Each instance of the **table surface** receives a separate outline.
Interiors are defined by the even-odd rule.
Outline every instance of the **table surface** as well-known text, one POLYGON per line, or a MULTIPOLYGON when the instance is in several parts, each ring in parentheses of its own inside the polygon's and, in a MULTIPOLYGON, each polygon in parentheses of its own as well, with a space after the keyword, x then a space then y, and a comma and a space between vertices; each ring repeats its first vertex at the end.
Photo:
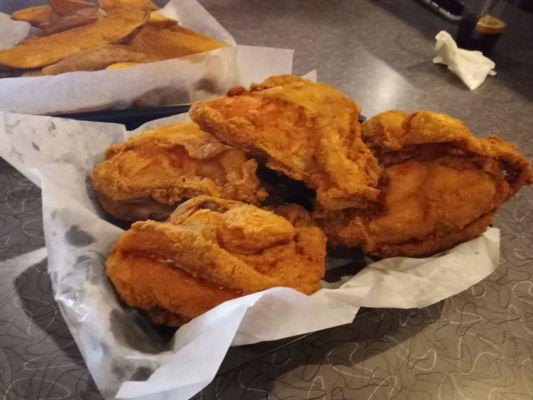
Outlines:
MULTIPOLYGON (((219 376, 194 399, 456 399, 533 399, 533 212, 533 190, 528 187, 503 207, 494 221, 502 234, 500 266, 491 276, 462 293, 428 308, 411 310, 375 309, 361 311, 352 324, 315 333, 288 345, 286 341, 233 348, 225 359, 219 376)), ((472 93, 444 67, 432 64, 434 35, 442 28, 454 33, 456 26, 438 16, 415 0, 363 1, 206 0, 201 2, 231 32, 239 43, 296 49, 294 71, 301 74, 316 68, 320 79, 341 89, 361 105, 363 114, 370 116, 384 110, 398 108, 413 110, 421 108, 448 113, 465 121, 478 134, 496 133, 513 142, 531 159, 533 152, 533 101, 533 16, 512 8, 507 9, 508 30, 502 37, 493 57, 499 74, 472 93)), ((52 297, 44 258, 40 190, 0 159, 0 393, 3 399, 101 399, 52 297)), ((0 11, 7 11, 43 1, 0 0, 0 11)))

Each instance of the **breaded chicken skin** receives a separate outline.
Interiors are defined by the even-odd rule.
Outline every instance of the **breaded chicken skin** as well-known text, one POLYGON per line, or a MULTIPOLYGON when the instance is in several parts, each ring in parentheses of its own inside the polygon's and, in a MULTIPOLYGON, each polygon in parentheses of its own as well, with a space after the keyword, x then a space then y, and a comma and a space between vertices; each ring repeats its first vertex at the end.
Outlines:
POLYGON ((331 242, 361 248, 367 253, 380 257, 401 256, 423 256, 447 249, 480 235, 492 221, 494 214, 504 202, 517 193, 522 186, 532 183, 532 173, 527 159, 517 151, 513 145, 493 136, 477 139, 462 122, 444 114, 422 111, 410 114, 399 111, 390 111, 377 115, 362 125, 363 140, 374 152, 384 169, 382 180, 382 192, 383 208, 377 212, 367 213, 355 209, 334 213, 318 211, 316 216, 331 242))
POLYGON ((119 219, 131 221, 148 219, 165 220, 180 202, 197 195, 208 195, 254 203, 261 201, 267 197, 266 191, 262 189, 256 175, 257 162, 245 155, 243 151, 226 146, 202 130, 194 122, 189 122, 169 125, 144 132, 122 143, 114 145, 107 149, 104 161, 95 166, 92 176, 92 183, 97 193, 101 205, 110 214, 119 219))
POLYGON ((230 299, 276 286, 287 286, 309 295, 319 289, 320 280, 324 275, 326 238, 322 231, 316 227, 307 212, 295 206, 288 206, 278 211, 280 215, 247 204, 200 195, 180 205, 166 222, 146 221, 136 223, 117 240, 106 262, 106 272, 123 301, 130 306, 145 310, 155 323, 177 326, 230 299))
POLYGON ((191 117, 202 128, 225 143, 243 150, 252 155, 266 158, 267 166, 294 179, 304 181, 307 186, 316 190, 317 200, 321 207, 328 210, 339 210, 351 207, 366 208, 376 201, 380 192, 377 188, 380 170, 377 160, 361 140, 358 118, 360 110, 357 104, 332 87, 323 83, 316 83, 294 76, 287 75, 268 78, 263 84, 252 85, 250 89, 234 88, 227 96, 195 103, 190 112, 191 117))

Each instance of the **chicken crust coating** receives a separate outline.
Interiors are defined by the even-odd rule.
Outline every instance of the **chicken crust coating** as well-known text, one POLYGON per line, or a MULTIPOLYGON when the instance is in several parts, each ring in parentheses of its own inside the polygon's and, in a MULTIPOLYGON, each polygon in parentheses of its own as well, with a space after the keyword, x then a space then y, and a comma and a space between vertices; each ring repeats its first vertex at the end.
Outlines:
POLYGON ((154 322, 177 326, 230 299, 277 286, 291 287, 309 295, 318 290, 325 271, 326 239, 324 234, 314 223, 307 212, 294 205, 285 207, 279 211, 287 217, 244 203, 206 196, 198 196, 180 205, 166 222, 146 221, 137 222, 117 240, 106 262, 106 272, 123 301, 130 306, 145 310, 154 322))
POLYGON ((517 193, 522 186, 533 183, 532 173, 528 160, 511 144, 495 136, 478 139, 462 122, 447 115, 425 111, 419 111, 410 115, 402 111, 390 111, 377 115, 362 125, 362 139, 373 150, 384 169, 382 180, 382 197, 384 204, 381 210, 367 213, 353 209, 336 213, 317 211, 315 216, 332 243, 361 248, 367 253, 380 257, 403 256, 424 256, 447 249, 480 235, 490 224, 495 213, 503 203, 517 193))
POLYGON ((170 125, 147 131, 124 142, 110 146, 106 151, 105 160, 95 166, 92 176, 92 183, 102 206, 107 212, 118 219, 131 221, 148 219, 165 220, 177 205, 188 198, 203 194, 254 203, 264 200, 268 193, 261 187, 256 175, 257 163, 242 151, 223 144, 191 122, 170 125))
POLYGON ((358 117, 360 112, 359 106, 336 89, 323 83, 316 83, 291 75, 284 75, 270 78, 260 84, 253 84, 250 89, 234 88, 228 92, 228 96, 195 103, 190 112, 191 117, 203 129, 212 134, 223 142, 241 149, 252 155, 265 158, 268 167, 304 182, 317 193, 317 200, 321 207, 328 210, 339 210, 351 207, 365 208, 377 200, 379 193, 377 186, 380 174, 380 168, 376 159, 361 139, 358 117))

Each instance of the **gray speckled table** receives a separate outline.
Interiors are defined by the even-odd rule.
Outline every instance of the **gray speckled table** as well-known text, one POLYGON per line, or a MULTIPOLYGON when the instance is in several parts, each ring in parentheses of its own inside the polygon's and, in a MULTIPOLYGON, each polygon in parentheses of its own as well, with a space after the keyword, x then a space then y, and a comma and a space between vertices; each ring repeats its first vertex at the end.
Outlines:
MULTIPOLYGON (((533 212, 533 190, 528 188, 502 208, 494 224, 502 229, 501 264, 494 274, 465 292, 429 308, 418 310, 363 310, 351 325, 315 333, 286 346, 286 342, 266 343, 232 349, 215 380, 196 399, 436 399, 533 399, 533 212)), ((300 74, 317 67, 320 79, 340 88, 359 103, 367 117, 389 108, 425 108, 449 113, 466 121, 479 134, 496 133, 515 142, 531 158, 533 153, 533 16, 514 9, 508 9, 510 25, 493 57, 499 73, 474 92, 469 91, 443 67, 432 65, 433 37, 440 29, 454 30, 455 26, 437 16, 414 0, 348 1, 286 1, 204 0, 203 4, 235 37, 239 43, 295 48, 295 71, 300 74)), ((39 190, 0 159, 0 394, 3 399, 101 399, 52 298, 44 259, 39 190)), ((0 11, 8 11, 41 1, 0 0, 0 11)))

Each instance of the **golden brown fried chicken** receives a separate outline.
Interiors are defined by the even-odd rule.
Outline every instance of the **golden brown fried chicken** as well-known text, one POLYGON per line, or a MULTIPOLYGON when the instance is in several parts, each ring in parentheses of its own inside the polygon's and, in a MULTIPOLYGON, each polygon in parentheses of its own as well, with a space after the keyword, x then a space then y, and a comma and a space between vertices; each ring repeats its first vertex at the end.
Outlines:
POLYGON ((350 207, 366 208, 377 200, 379 192, 377 188, 380 171, 377 161, 365 144, 361 141, 358 117, 360 111, 358 105, 330 86, 322 83, 316 83, 293 76, 288 75, 269 78, 261 84, 253 85, 249 91, 243 88, 233 88, 228 96, 196 103, 190 111, 192 119, 204 129, 225 143, 239 148, 251 154, 265 156, 269 168, 282 172, 294 179, 303 181, 311 188, 316 189, 318 203, 323 209, 338 210, 350 207))
POLYGON ((168 325, 177 326, 201 314, 227 300, 276 286, 287 286, 309 295, 319 289, 319 283, 324 274, 326 240, 322 231, 316 227, 307 212, 295 206, 284 207, 279 212, 287 217, 243 203, 204 196, 199 196, 180 205, 166 222, 145 221, 136 223, 117 240, 106 262, 106 272, 123 301, 130 306, 145 310, 154 322, 168 325))
POLYGON ((113 145, 107 149, 104 161, 95 166, 92 176, 92 182, 102 206, 108 213, 119 219, 132 221, 150 218, 160 220, 167 218, 177 205, 188 198, 203 194, 255 203, 266 198, 267 192, 261 188, 255 173, 257 165, 256 161, 247 157, 243 151, 226 146, 202 130, 193 122, 170 125, 147 131, 120 144, 113 145))
POLYGON ((401 111, 390 111, 378 115, 364 123, 362 129, 363 139, 374 152, 385 169, 383 176, 383 210, 367 214, 358 210, 345 210, 339 213, 317 212, 317 216, 329 239, 334 243, 361 248, 366 252, 380 257, 399 256, 422 256, 448 249, 457 244, 476 237, 486 229, 501 204, 518 192, 522 186, 532 183, 532 173, 527 159, 517 151, 514 146, 495 136, 477 139, 462 122, 444 114, 422 111, 409 115, 401 111))

